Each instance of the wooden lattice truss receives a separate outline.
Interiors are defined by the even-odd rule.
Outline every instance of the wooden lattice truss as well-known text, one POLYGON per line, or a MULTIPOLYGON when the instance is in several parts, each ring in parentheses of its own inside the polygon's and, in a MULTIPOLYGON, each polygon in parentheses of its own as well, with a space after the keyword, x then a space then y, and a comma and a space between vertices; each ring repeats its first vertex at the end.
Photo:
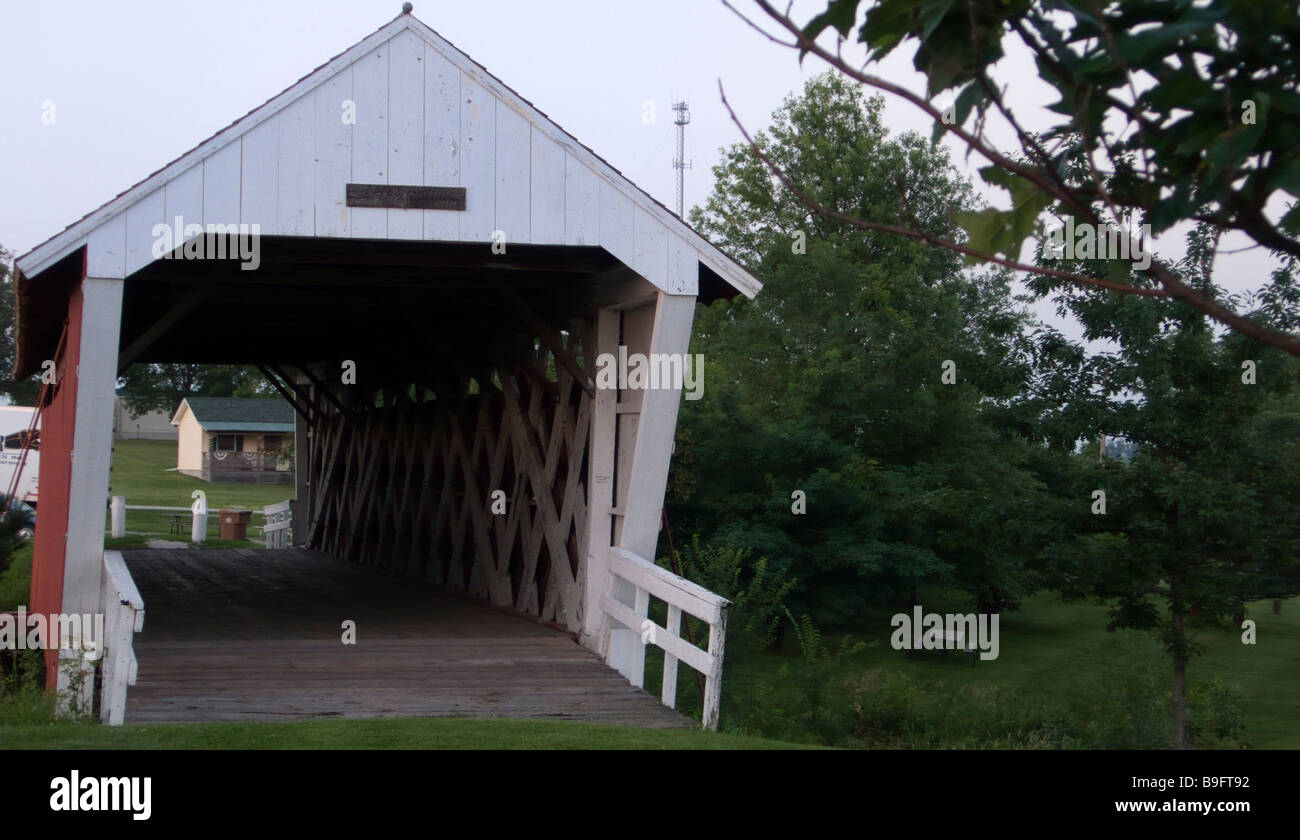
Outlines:
POLYGON ((494 361, 484 362, 482 353, 451 374, 406 370, 404 379, 387 374, 387 388, 359 384, 377 379, 361 365, 356 385, 332 388, 304 367, 313 385, 292 387, 288 376, 275 376, 308 420, 310 433, 307 513, 311 526, 307 544, 342 558, 411 574, 576 632, 582 628, 587 534, 587 450, 593 407, 591 382, 585 366, 593 355, 593 323, 578 317, 559 333, 533 322, 531 334, 516 334, 494 361))

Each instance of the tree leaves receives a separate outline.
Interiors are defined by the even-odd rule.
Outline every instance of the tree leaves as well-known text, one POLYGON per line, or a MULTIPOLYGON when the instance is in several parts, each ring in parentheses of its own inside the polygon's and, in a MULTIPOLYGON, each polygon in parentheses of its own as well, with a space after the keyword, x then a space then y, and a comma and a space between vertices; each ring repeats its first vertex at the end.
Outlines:
POLYGON ((1011 210, 988 208, 960 213, 955 216, 969 236, 968 244, 976 250, 1018 258, 1024 241, 1035 233, 1039 215, 1053 203, 1053 198, 1028 180, 995 166, 981 168, 980 173, 987 183, 1002 188, 1011 196, 1011 210))

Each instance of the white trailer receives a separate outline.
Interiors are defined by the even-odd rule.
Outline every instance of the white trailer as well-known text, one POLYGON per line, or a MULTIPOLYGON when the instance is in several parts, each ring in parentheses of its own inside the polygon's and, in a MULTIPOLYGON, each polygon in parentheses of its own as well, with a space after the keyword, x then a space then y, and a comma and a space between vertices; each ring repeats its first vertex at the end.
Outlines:
POLYGON ((31 436, 31 445, 28 450, 15 496, 19 499, 35 506, 38 499, 39 452, 39 421, 35 431, 30 434, 35 407, 0 406, 0 494, 7 493, 15 472, 23 460, 24 443, 31 436))

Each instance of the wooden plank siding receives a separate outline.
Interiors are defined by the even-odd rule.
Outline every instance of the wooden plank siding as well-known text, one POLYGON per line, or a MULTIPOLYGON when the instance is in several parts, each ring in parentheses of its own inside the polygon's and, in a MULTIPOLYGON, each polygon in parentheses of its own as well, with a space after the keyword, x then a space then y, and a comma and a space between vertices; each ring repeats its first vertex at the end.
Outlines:
POLYGON ((756 281, 592 153, 419 22, 398 20, 386 27, 387 38, 369 38, 224 131, 19 260, 19 266, 29 277, 78 246, 89 243, 91 267, 97 276, 121 278, 152 262, 153 226, 182 213, 187 224, 259 224, 261 235, 411 239, 490 243, 495 230, 503 231, 508 243, 601 245, 665 292, 696 295, 701 261, 749 295, 758 290, 756 281), (465 212, 346 207, 347 183, 465 188, 467 206, 465 212), (350 102, 355 123, 343 120, 350 102))

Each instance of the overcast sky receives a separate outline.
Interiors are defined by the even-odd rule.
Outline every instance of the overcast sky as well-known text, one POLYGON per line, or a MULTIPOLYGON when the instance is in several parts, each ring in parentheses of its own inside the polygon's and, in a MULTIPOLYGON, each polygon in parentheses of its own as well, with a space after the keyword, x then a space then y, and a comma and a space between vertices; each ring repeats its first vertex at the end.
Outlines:
MULTIPOLYGON (((396 0, 229 0, 221 3, 142 0, 5 3, 0 15, 6 45, 0 51, 0 111, 8 116, 0 140, 0 245, 22 254, 263 102, 388 21, 401 10, 396 0), (55 123, 41 122, 46 102, 54 103, 55 123)), ((795 53, 764 40, 715 0, 553 0, 476 0, 469 2, 415 2, 415 14, 667 206, 674 206, 675 131, 670 104, 679 97, 689 101, 693 118, 687 133, 686 205, 701 203, 710 190, 719 147, 741 140, 718 99, 718 79, 749 129, 762 128, 784 97, 825 66, 810 58, 801 69, 795 53), (656 121, 645 124, 646 102, 654 102, 656 121)), ((1013 52, 996 71, 1011 86, 1016 107, 1027 115, 1050 99, 1026 56, 1013 52)), ((1216 276, 1231 290, 1259 287, 1272 263, 1258 250, 1222 258, 1216 276)), ((930 133, 929 119, 902 101, 890 99, 885 107, 888 126, 930 133)), ((922 78, 910 68, 910 51, 892 57, 879 72, 920 91, 922 78)), ((806 20, 826 6, 824 0, 801 0, 795 4, 795 19, 806 20)), ((1173 258, 1182 254, 1176 238, 1159 244, 1160 253, 1173 258)), ((972 172, 985 161, 956 154, 958 165, 972 172)))

